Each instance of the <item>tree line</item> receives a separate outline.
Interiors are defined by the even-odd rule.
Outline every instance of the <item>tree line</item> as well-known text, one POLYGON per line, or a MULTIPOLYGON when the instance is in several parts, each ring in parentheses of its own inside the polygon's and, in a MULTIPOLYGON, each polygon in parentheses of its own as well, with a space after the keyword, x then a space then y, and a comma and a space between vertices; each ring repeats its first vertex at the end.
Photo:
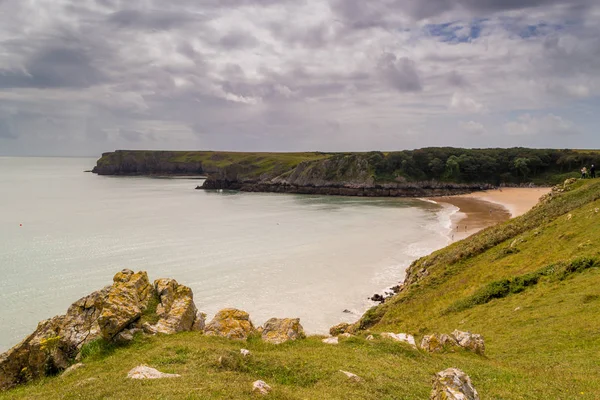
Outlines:
POLYGON ((465 149, 444 147, 442 148, 427 148, 384 153, 379 151, 367 153, 368 160, 378 181, 416 181, 433 180, 464 183, 480 182, 498 185, 531 182, 542 184, 554 184, 569 176, 577 176, 581 167, 600 163, 600 151, 516 148, 502 149, 465 149))

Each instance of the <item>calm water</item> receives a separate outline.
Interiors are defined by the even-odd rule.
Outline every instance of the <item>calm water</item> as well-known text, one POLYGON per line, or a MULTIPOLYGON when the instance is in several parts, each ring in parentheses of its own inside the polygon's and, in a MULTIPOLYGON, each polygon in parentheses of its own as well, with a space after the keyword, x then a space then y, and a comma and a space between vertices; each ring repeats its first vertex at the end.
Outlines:
POLYGON ((40 320, 62 313, 77 299, 110 283, 114 274, 122 268, 148 271, 151 280, 170 276, 193 288, 196 305, 210 316, 223 307, 236 307, 249 311, 255 324, 261 324, 270 317, 299 317, 308 333, 325 333, 331 325, 344 321, 353 322, 371 304, 367 297, 401 280, 405 269, 414 258, 446 245, 450 214, 455 210, 417 200, 348 198, 292 195, 208 192, 193 190, 198 180, 102 177, 82 172, 93 167, 96 159, 40 158, 0 158, 0 351, 6 350, 30 333, 40 320))

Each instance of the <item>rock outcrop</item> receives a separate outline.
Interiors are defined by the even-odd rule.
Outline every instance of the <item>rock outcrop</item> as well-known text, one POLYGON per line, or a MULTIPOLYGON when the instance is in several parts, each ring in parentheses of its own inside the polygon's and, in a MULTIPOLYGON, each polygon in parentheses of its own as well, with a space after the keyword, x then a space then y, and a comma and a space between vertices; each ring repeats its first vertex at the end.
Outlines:
POLYGON ((482 355, 485 353, 485 345, 483 337, 479 334, 474 334, 470 332, 464 332, 456 330, 451 334, 457 342, 459 346, 465 349, 476 353, 482 355))
POLYGON ((395 333, 382 333, 380 337, 385 338, 400 342, 406 343, 416 348, 416 343, 413 335, 411 335, 403 333, 393 334, 395 333))
POLYGON ((260 380, 253 382, 253 390, 252 388, 253 393, 256 393, 262 395, 266 395, 271 392, 272 388, 265 382, 261 380, 260 380))
POLYGON ((470 377, 460 370, 455 368, 450 368, 435 374, 433 381, 433 387, 430 400, 479 400, 479 396, 478 393, 472 384, 470 377))
POLYGON ((194 303, 192 290, 188 287, 180 284, 174 279, 159 279, 154 282, 154 287, 160 301, 157 307, 156 312, 159 317, 158 323, 145 329, 155 333, 174 334, 179 332, 204 329, 204 316, 198 313, 194 303))
POLYGON ((446 349, 450 349, 454 347, 458 347, 458 344, 456 340, 453 336, 445 334, 437 334, 433 333, 435 334, 424 336, 420 345, 421 349, 431 353, 436 352, 441 352, 446 349))
POLYGON ((128 373, 127 378, 140 380, 143 379, 153 379, 174 378, 181 376, 178 374, 173 374, 163 373, 153 368, 143 365, 131 369, 128 373))
POLYGON ((20 343, 0 356, 0 391, 42 376, 55 374, 69 367, 79 352, 83 345, 99 339, 121 343, 128 343, 140 329, 140 318, 149 307, 152 300, 158 297, 161 301, 157 308, 159 320, 155 327, 157 332, 170 333, 202 328, 204 324, 204 314, 198 313, 194 304, 191 290, 173 280, 157 280, 155 285, 150 284, 147 273, 124 270, 114 275, 113 284, 80 299, 70 306, 66 314, 41 322, 33 333, 20 343))
POLYGON ((350 326, 350 324, 348 323, 340 323, 330 328, 329 332, 331 336, 336 336, 342 334, 346 332, 350 326))
POLYGON ((219 336, 234 339, 245 340, 251 334, 255 332, 255 328, 251 321, 248 312, 230 308, 219 311, 215 316, 206 326, 204 331, 206 335, 213 336, 219 336))
POLYGON ((338 337, 330 337, 322 340, 323 343, 326 344, 335 345, 339 344, 339 340, 338 337))
POLYGON ((274 344, 280 344, 289 341, 305 338, 306 336, 303 328, 298 318, 292 319, 283 319, 271 318, 264 324, 261 336, 264 341, 274 344))

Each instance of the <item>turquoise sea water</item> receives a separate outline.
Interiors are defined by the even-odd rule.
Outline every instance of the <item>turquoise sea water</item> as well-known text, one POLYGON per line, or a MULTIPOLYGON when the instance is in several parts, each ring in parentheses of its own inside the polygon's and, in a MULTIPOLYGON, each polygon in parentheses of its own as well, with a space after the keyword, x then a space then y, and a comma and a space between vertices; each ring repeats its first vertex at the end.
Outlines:
POLYGON ((195 191, 198 180, 137 177, 104 177, 82 172, 93 167, 96 159, 54 158, 0 158, 0 351, 6 350, 34 330, 39 321, 65 312, 69 305, 80 297, 111 283, 113 274, 124 268, 148 271, 151 280, 169 276, 193 288, 196 305, 210 317, 221 308, 236 307, 248 311, 257 326, 271 317, 299 317, 308 333, 325 333, 331 325, 344 321, 352 322, 372 304, 367 297, 397 283, 412 260, 447 244, 450 215, 457 210, 418 200, 396 199, 368 199, 316 196, 195 191))

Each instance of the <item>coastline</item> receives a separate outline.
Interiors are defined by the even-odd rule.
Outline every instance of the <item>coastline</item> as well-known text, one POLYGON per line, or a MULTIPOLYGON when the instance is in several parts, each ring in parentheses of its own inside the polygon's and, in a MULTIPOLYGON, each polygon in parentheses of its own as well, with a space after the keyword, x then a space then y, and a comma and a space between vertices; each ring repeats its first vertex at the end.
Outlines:
POLYGON ((439 197, 434 199, 430 199, 448 207, 456 207, 458 211, 451 216, 452 226, 448 236, 451 242, 462 240, 481 230, 493 225, 524 214, 536 205, 541 197, 550 191, 550 188, 501 188, 503 189, 490 190, 455 196, 439 197))

